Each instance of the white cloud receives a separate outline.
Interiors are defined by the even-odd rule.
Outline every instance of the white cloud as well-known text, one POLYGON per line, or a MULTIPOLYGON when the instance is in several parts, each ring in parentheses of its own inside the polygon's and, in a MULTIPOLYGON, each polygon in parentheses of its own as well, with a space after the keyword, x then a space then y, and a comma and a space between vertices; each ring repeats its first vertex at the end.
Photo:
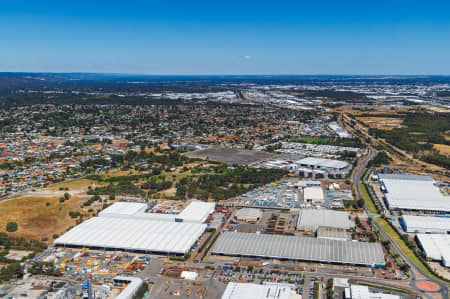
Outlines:
POLYGON ((245 56, 244 57, 245 60, 250 60, 252 57, 248 55, 247 55, 245 56))

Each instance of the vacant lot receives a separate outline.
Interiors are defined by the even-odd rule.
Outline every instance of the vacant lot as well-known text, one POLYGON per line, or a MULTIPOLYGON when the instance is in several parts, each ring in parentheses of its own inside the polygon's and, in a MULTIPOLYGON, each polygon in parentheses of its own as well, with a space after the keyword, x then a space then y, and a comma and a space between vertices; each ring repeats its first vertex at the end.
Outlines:
POLYGON ((21 196, 0 202, 0 231, 6 231, 6 224, 9 222, 16 222, 19 230, 11 235, 32 239, 40 240, 45 237, 51 240, 54 234, 60 235, 66 231, 70 226, 74 225, 76 220, 69 216, 69 211, 79 211, 84 214, 91 216, 96 210, 101 208, 101 203, 98 202, 88 207, 81 208, 81 206, 90 196, 86 193, 92 181, 83 179, 70 182, 52 185, 51 187, 32 192, 28 192, 21 196), (66 192, 71 195, 69 200, 60 203, 60 199, 66 192), (61 191, 60 188, 70 188, 66 191, 61 191), (87 212, 91 207, 94 212, 87 212))
POLYGON ((357 119, 360 121, 364 122, 366 124, 371 128, 375 128, 385 130, 390 130, 394 128, 400 128, 403 121, 403 120, 399 118, 381 117, 358 117, 357 119))
POLYGON ((234 149, 220 148, 212 148, 186 154, 188 157, 197 158, 228 163, 229 164, 233 164, 246 165, 261 161, 269 158, 273 155, 265 152, 245 150, 234 149))
POLYGON ((445 155, 450 155, 450 147, 449 145, 441 144, 434 144, 433 147, 441 153, 445 155))

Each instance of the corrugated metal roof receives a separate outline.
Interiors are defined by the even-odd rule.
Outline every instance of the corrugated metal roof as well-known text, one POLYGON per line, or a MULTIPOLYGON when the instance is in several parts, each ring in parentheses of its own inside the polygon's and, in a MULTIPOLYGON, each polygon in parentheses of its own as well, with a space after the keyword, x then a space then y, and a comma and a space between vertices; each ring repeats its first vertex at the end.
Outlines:
POLYGON ((235 256, 254 256, 266 258, 281 258, 297 260, 349 264, 368 265, 366 266, 379 265, 384 265, 385 261, 382 246, 378 243, 371 243, 347 241, 343 241, 305 237, 274 235, 231 232, 224 232, 217 241, 213 251, 214 254, 219 254, 235 256))
POLYGON ((387 201, 390 209, 403 209, 416 210, 439 211, 446 211, 450 212, 450 198, 443 195, 438 188, 434 185, 434 181, 428 176, 416 175, 407 175, 403 174, 399 175, 393 174, 388 175, 380 173, 379 178, 386 188, 387 192, 385 195, 387 201))
POLYGON ((442 234, 418 234, 417 237, 427 257, 435 260, 443 260, 448 268, 450 265, 450 235, 442 234))
POLYGON ((412 233, 416 232, 423 233, 440 233, 447 234, 450 230, 450 218, 439 217, 425 216, 403 215, 402 219, 407 228, 407 232, 412 233))
POLYGON ((328 159, 312 157, 309 157, 302 159, 295 162, 296 164, 305 165, 323 168, 328 168, 341 169, 345 168, 349 165, 347 162, 343 161, 328 159))
POLYGON ((121 218, 99 217, 93 217, 72 229, 53 242, 57 245, 72 246, 95 247, 117 249, 161 252, 185 254, 202 234, 206 228, 206 224, 182 222, 183 223, 163 221, 121 218))
POLYGON ((354 226, 350 220, 348 212, 337 211, 325 209, 303 209, 299 211, 299 216, 297 224, 297 230, 312 231, 316 231, 320 227, 328 227, 341 228, 347 230, 354 226))
POLYGON ((272 299, 289 299, 292 289, 286 285, 280 284, 270 284, 264 285, 249 283, 239 283, 229 282, 222 296, 222 299, 259 299, 263 298, 272 299))

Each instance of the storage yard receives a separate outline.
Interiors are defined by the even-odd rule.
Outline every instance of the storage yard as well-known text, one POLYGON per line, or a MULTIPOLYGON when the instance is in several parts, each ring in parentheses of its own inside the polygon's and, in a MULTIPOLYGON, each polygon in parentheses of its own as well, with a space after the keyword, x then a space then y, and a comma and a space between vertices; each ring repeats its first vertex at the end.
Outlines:
POLYGON ((248 256, 264 258, 272 258, 292 260, 307 261, 368 266, 385 265, 384 254, 380 243, 369 243, 310 238, 311 237, 302 237, 271 235, 231 232, 224 232, 219 238, 213 250, 213 254, 235 256, 248 256))

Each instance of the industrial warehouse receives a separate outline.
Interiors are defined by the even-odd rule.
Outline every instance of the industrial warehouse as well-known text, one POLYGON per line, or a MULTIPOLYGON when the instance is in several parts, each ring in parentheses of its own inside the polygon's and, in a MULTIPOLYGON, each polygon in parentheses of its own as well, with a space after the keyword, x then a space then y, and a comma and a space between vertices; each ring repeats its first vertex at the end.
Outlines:
POLYGON ((341 229, 348 230, 354 226, 350 220, 348 212, 342 212, 324 209, 304 209, 299 212, 299 215, 297 225, 297 230, 312 232, 316 232, 319 227, 328 227, 341 229))
POLYGON ((72 229, 54 241, 55 246, 74 247, 85 247, 103 250, 120 250, 147 253, 174 254, 182 255, 187 253, 206 229, 206 224, 202 223, 214 209, 214 204, 199 202, 193 202, 189 205, 179 215, 169 214, 146 213, 147 204, 139 203, 119 202, 101 212, 98 217, 93 217, 72 229))
POLYGON ((389 209, 409 210, 427 213, 440 214, 445 214, 450 213, 450 199, 442 194, 437 186, 435 186, 434 181, 431 177, 424 175, 402 174, 379 174, 378 176, 381 190, 385 193, 385 202, 389 209))
POLYGON ((403 215, 401 219, 401 223, 405 231, 409 233, 421 233, 446 234, 450 234, 450 218, 437 217, 427 216, 423 216, 403 215))
POLYGON ((295 286, 286 284, 279 284, 275 283, 260 285, 261 284, 245 283, 241 283, 229 282, 221 298, 224 299, 260 298, 275 299, 298 299, 303 297, 295 293, 295 286))
POLYGON ((436 234, 418 234, 417 239, 420 246, 423 250, 427 258, 432 260, 439 261, 446 267, 450 267, 450 235, 436 234))
POLYGON ((318 262, 367 266, 384 266, 385 262, 383 250, 379 243, 371 243, 325 239, 319 239, 308 237, 287 236, 233 232, 224 232, 218 240, 213 250, 213 254, 220 255, 256 257, 318 262))

